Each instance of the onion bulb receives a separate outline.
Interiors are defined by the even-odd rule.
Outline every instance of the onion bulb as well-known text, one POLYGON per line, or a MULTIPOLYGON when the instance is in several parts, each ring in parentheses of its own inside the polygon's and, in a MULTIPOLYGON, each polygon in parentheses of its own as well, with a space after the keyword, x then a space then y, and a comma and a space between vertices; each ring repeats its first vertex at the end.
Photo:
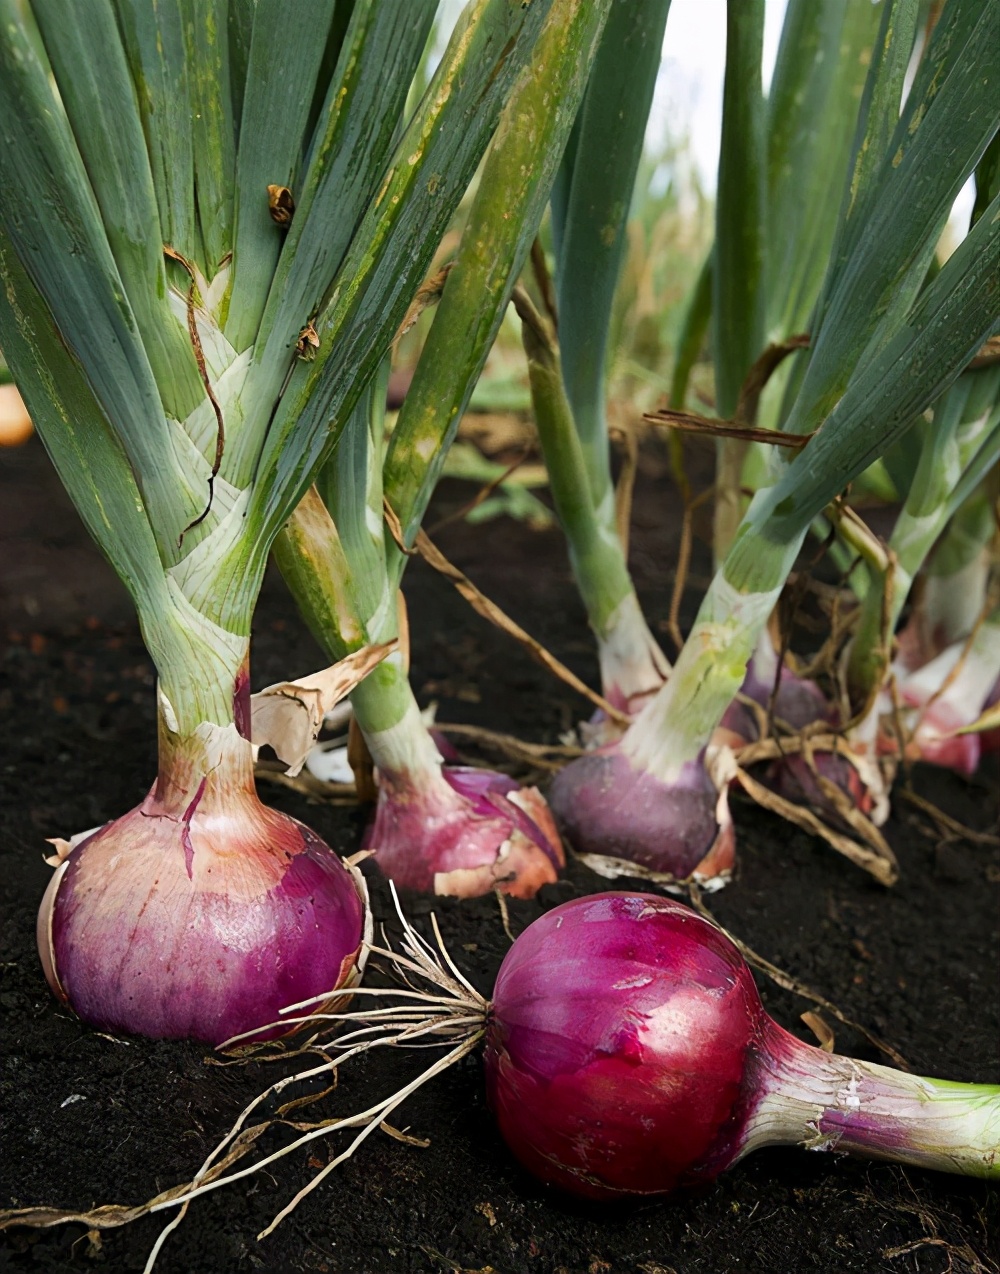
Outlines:
POLYGON ((724 883, 733 871, 735 836, 725 785, 719 789, 701 759, 684 763, 676 775, 662 776, 632 761, 619 741, 589 752, 567 764, 555 777, 548 795, 551 809, 571 844, 587 864, 604 876, 641 875, 666 883, 694 879, 710 889, 724 883))
POLYGON ((485 1064, 489 1100, 504 1138, 522 1164, 545 1183, 592 1199, 662 1194, 712 1180, 751 1151, 769 1144, 791 1143, 979 1176, 1000 1177, 1000 1087, 931 1080, 830 1053, 798 1041, 765 1013, 749 969, 728 936, 689 909, 661 896, 612 893, 574 899, 545 914, 520 935, 502 963, 488 1015, 485 1064))
POLYGON ((234 723, 224 727, 203 723, 193 735, 182 739, 166 725, 161 697, 159 777, 140 805, 71 846, 63 842, 61 860, 45 894, 38 917, 38 944, 47 979, 54 992, 91 1026, 159 1038, 192 1038, 215 1044, 275 1021, 281 1008, 329 990, 332 999, 360 976, 369 913, 363 881, 320 838, 295 819, 261 804, 254 789, 251 745, 234 723))
POLYGON ((420 771, 418 779, 407 770, 378 769, 379 791, 374 821, 365 839, 382 873, 402 887, 443 895, 474 897, 498 889, 515 897, 532 897, 542 885, 554 882, 564 861, 561 842, 544 799, 535 787, 522 787, 508 776, 499 772, 439 764, 420 771))

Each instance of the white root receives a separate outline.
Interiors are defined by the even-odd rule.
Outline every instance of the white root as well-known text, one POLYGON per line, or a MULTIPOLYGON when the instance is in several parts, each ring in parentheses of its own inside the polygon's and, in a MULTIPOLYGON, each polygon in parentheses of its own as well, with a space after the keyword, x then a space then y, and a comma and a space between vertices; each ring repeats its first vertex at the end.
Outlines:
MULTIPOLYGON (((313 1177, 257 1237, 263 1240, 335 1168, 352 1156, 370 1134, 382 1126, 390 1114, 418 1089, 472 1051, 482 1037, 488 1004, 456 966, 445 945, 435 915, 430 916, 436 947, 422 937, 404 916, 394 887, 390 883, 395 907, 404 932, 399 951, 393 949, 383 933, 383 946, 374 946, 370 929, 366 934, 364 955, 383 956, 405 987, 352 987, 349 994, 374 996, 394 1003, 340 1012, 295 1013, 313 1004, 326 1005, 332 998, 329 992, 286 1007, 277 1025, 341 1023, 355 1027, 322 1043, 314 1035, 310 1051, 326 1056, 322 1063, 274 1082, 248 1104, 206 1159, 185 1192, 151 1207, 153 1212, 175 1207, 180 1209, 159 1235, 146 1264, 144 1274, 150 1274, 166 1239, 184 1217, 190 1202, 201 1195, 250 1176, 314 1140, 340 1129, 361 1128, 349 1146, 313 1177), (248 1129, 249 1116, 266 1101, 292 1085, 331 1073, 350 1059, 378 1047, 436 1048, 447 1042, 453 1047, 406 1085, 360 1113, 304 1125, 279 1116, 248 1129), (226 1174, 219 1172, 247 1152, 265 1129, 280 1123, 298 1129, 302 1135, 251 1165, 226 1174), (238 1144, 241 1134, 248 1139, 245 1146, 238 1144)), ((263 1027, 228 1040, 225 1048, 267 1029, 263 1027)))

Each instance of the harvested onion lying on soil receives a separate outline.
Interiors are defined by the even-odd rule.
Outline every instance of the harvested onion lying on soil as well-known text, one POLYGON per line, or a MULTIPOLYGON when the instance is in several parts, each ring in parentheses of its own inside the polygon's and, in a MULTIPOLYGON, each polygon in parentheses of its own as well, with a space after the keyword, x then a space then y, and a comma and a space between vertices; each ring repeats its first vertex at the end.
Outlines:
POLYGON ((1000 1087, 921 1078, 884 1066, 828 1053, 793 1037, 766 1014, 749 969, 729 936, 689 908, 664 896, 614 892, 575 898, 538 918, 514 942, 497 975, 492 1001, 487 1001, 468 983, 447 952, 432 915, 437 950, 404 919, 401 951, 373 946, 374 955, 390 960, 406 989, 357 988, 358 997, 375 996, 374 1005, 331 1016, 300 1004, 282 1014, 287 1025, 345 1024, 347 1029, 310 1048, 324 1059, 299 1075, 281 1078, 248 1106, 190 1184, 152 1202, 150 1210, 161 1211, 247 1176, 337 1128, 362 1130, 291 1200, 259 1238, 267 1234, 415 1090, 483 1043, 487 1094, 501 1133, 519 1162, 543 1182, 576 1195, 602 1200, 662 1194, 711 1181, 750 1152, 767 1145, 793 1144, 974 1176, 1000 1178, 1000 1087), (379 1047, 448 1047, 449 1051, 410 1082, 362 1112, 295 1126, 302 1134, 262 1160, 221 1176, 210 1166, 227 1151, 230 1163, 248 1153, 251 1143, 234 1153, 254 1111, 290 1084, 328 1075, 351 1057, 379 1047))
MULTIPOLYGON (((401 988, 356 987, 362 1007, 344 1013, 314 1006, 332 998, 324 992, 282 1011, 280 1021, 241 1037, 261 1040, 288 1028, 338 1023, 337 1033, 327 1038, 313 1034, 307 1051, 321 1059, 303 1072, 282 1077, 250 1102, 192 1179, 137 1208, 102 1208, 65 1217, 107 1229, 151 1212, 182 1208, 164 1228, 146 1264, 147 1274, 191 1199, 245 1178, 335 1130, 352 1130, 353 1138, 286 1204, 258 1238, 265 1238, 317 1186, 379 1128, 399 1136, 386 1121, 414 1091, 483 1044, 487 1094, 503 1138, 522 1165, 547 1185, 596 1201, 661 1195, 710 1182, 756 1148, 788 1144, 985 1178, 1000 1179, 1000 1085, 957 1083, 925 1078, 821 1050, 793 1037, 766 1014, 750 972, 735 944, 723 931, 682 904, 658 895, 617 892, 578 897, 541 916, 515 940, 498 973, 491 1002, 482 997, 454 964, 432 916, 436 949, 400 915, 404 934, 399 951, 365 942, 375 955, 390 961, 401 988), (361 1111, 292 1125, 296 1138, 246 1166, 227 1170, 253 1151, 261 1132, 286 1120, 258 1122, 263 1104, 295 1083, 335 1077, 339 1066, 375 1047, 447 1049, 410 1082, 361 1111)), ((27 1208, 0 1215, 5 1224, 53 1225, 51 1208, 27 1208)))
POLYGON ((1000 1086, 957 1084, 916 1077, 887 1067, 831 1054, 799 1041, 767 1016, 743 957, 725 934, 681 904, 658 896, 612 893, 575 899, 544 915, 520 935, 500 968, 489 1013, 485 1057, 488 1092, 501 1132, 518 1159, 546 1183, 592 1198, 666 1193, 683 1186, 712 1180, 748 1153, 769 1144, 797 1144, 979 1176, 1000 1176, 1000 1086))

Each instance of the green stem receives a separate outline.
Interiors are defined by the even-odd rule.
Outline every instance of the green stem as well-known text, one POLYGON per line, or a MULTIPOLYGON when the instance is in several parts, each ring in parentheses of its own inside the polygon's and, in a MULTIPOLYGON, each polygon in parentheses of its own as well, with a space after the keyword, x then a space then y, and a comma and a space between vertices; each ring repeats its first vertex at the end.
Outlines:
POLYGON ((683 765, 699 756, 744 680, 747 665, 804 539, 805 531, 786 544, 768 538, 768 526, 754 524, 755 510, 762 503, 763 492, 754 498, 733 549, 752 539, 756 582, 741 588, 726 576, 732 566, 733 550, 715 576, 668 681, 631 726, 622 740, 622 748, 635 764, 669 783, 677 778, 683 765))
MULTIPOLYGON (((671 378, 669 400, 670 407, 677 410, 684 410, 690 375, 702 349, 711 321, 713 291, 714 249, 705 258, 688 300, 677 341, 675 363, 671 378)), ((677 431, 671 431, 670 438, 672 443, 677 431)))
MULTIPOLYGON (((557 166, 586 84, 595 45, 610 7, 610 0, 554 0, 527 67, 510 95, 485 164, 456 257, 387 452, 384 475, 386 497, 400 519, 408 545, 413 541, 463 412, 502 321, 508 299, 543 214, 557 166)), ((401 553, 389 547, 390 578, 398 579, 405 563, 401 553)))
POLYGON ((660 62, 669 0, 645 0, 641 3, 614 3, 610 9, 552 200, 553 236, 557 251, 556 279, 563 375, 584 462, 592 506, 601 526, 611 532, 616 519, 606 416, 606 375, 614 296, 627 246, 626 224, 643 147, 644 135, 660 62))
MULTIPOLYGON (((617 534, 599 517, 592 502, 584 451, 563 383, 558 349, 540 326, 541 318, 522 321, 522 335, 527 356, 534 414, 556 511, 568 541, 572 569, 585 603, 590 623, 599 637, 606 635, 611 616, 627 594, 634 592, 617 534)), ((523 307, 527 298, 518 298, 519 310, 523 307)))
MULTIPOLYGON (((358 586, 333 519, 315 488, 311 489, 276 540, 274 554, 283 576, 313 634, 331 659, 337 660, 371 642, 390 640, 397 632, 396 591, 386 584, 386 603, 379 606, 377 615, 364 621, 357 610, 358 586)), ((376 764, 388 768, 401 756, 411 770, 442 763, 436 749, 420 719, 417 705, 402 664, 402 657, 398 652, 380 663, 351 694, 351 702, 376 764)))
POLYGON ((828 1053, 794 1039, 771 1023, 771 1046, 758 1057, 764 1097, 753 1114, 741 1154, 767 1144, 798 1143, 812 1149, 842 1151, 866 1157, 989 1179, 1000 1178, 1000 1086, 951 1082, 912 1075, 877 1064, 828 1053))
POLYGON ((616 526, 600 517, 592 504, 583 444, 570 409, 555 338, 526 295, 520 290, 515 293, 515 304, 522 319, 522 337, 527 357, 534 414, 556 512, 566 536, 571 567, 598 643, 605 694, 626 703, 634 695, 658 689, 670 667, 644 621, 616 526))
POLYGON ((958 508, 928 564, 929 577, 955 575, 978 560, 996 532, 994 505, 997 493, 989 489, 988 483, 983 483, 958 508))
POLYGON ((423 721, 407 675, 397 654, 382 662, 352 693, 351 700, 357 722, 363 733, 375 766, 385 774, 432 778, 439 774, 443 759, 423 721))
POLYGON ((965 373, 935 405, 933 424, 921 421, 922 441, 919 461, 905 502, 889 540, 894 560, 890 573, 872 573, 872 582, 862 602, 858 628, 851 645, 848 663, 848 682, 856 703, 864 702, 885 677, 889 656, 887 637, 894 632, 912 585, 955 510, 956 501, 967 480, 993 464, 1000 441, 994 420, 997 377, 992 373, 965 373))
POLYGON ((226 727, 234 722, 234 695, 236 687, 245 685, 249 642, 250 617, 257 594, 257 588, 251 588, 243 599, 241 620, 232 627, 224 627, 215 622, 185 596, 168 576, 168 602, 152 609, 142 597, 137 598, 137 609, 143 638, 157 668, 161 702, 174 731, 186 737, 203 725, 226 727))
POLYGON ((327 655, 335 662, 360 649, 371 641, 366 625, 355 604, 352 571, 329 511, 314 486, 307 493, 276 539, 273 548, 274 556, 284 579, 312 633, 327 655))

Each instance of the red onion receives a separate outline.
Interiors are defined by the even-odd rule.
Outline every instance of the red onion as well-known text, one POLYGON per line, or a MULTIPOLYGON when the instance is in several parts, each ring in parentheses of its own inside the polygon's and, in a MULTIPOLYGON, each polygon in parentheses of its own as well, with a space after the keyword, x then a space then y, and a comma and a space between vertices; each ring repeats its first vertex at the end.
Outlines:
MULTIPOLYGON (((854 758, 818 748, 811 754, 816 773, 802 755, 793 753, 767 764, 763 777, 765 783, 788 800, 815 808, 833 823, 842 822, 836 807, 822 789, 819 778, 829 781, 846 794, 854 807, 869 816, 876 809, 876 792, 881 793, 884 785, 874 765, 866 764, 864 752, 856 735, 851 741, 854 758)), ((825 723, 834 731, 840 727, 840 713, 813 680, 801 677, 783 663, 778 674, 778 656, 765 630, 750 661, 740 693, 766 710, 770 709, 779 725, 798 732, 815 723, 825 723)), ((759 722, 752 708, 736 699, 727 710, 712 741, 736 748, 760 738, 759 722)), ((875 821, 882 822, 889 810, 879 809, 875 821)))
POLYGON ((823 1051, 803 1043, 777 1025, 763 1010, 752 976, 732 941, 685 906, 660 896, 611 893, 575 899, 545 914, 520 935, 501 965, 489 1014, 485 1058, 488 1095, 502 1134, 518 1160, 545 1183, 594 1199, 659 1194, 713 1179, 751 1151, 768 1144, 794 1143, 980 1176, 1000 1177, 1000 1087, 929 1080, 823 1051))
POLYGON ((180 738, 165 723, 161 704, 159 777, 137 808, 82 839, 60 863, 43 899, 38 922, 39 949, 50 987, 88 1023, 100 1029, 144 1034, 156 1038, 194 1038, 215 1044, 273 1021, 284 1006, 348 986, 359 974, 362 943, 369 917, 363 883, 320 838, 293 818, 265 806, 256 797, 245 712, 242 727, 202 725, 192 737, 180 738))
POLYGON ((668 780, 634 763, 617 741, 573 760, 556 775, 549 792, 549 805, 574 848, 594 869, 606 875, 644 874, 667 883, 694 878, 706 885, 720 884, 731 874, 736 840, 724 785, 720 793, 701 759, 682 764, 678 776, 668 780))
MULTIPOLYGON (((911 734, 907 747, 907 756, 971 775, 977 769, 983 750, 984 739, 977 733, 961 734, 956 732, 976 721, 993 699, 1000 676, 1000 615, 1000 610, 987 617, 967 639, 956 642, 914 671, 908 672, 900 665, 895 668, 903 725, 911 734)), ((985 740, 988 751, 993 741, 985 740)))
POLYGON ((416 771, 379 769, 379 795, 375 818, 365 840, 382 872, 397 884, 411 889, 465 897, 478 896, 496 887, 515 897, 532 897, 543 884, 554 882, 564 861, 561 843, 546 802, 535 787, 521 787, 505 774, 459 766, 444 766, 439 763, 416 771))

